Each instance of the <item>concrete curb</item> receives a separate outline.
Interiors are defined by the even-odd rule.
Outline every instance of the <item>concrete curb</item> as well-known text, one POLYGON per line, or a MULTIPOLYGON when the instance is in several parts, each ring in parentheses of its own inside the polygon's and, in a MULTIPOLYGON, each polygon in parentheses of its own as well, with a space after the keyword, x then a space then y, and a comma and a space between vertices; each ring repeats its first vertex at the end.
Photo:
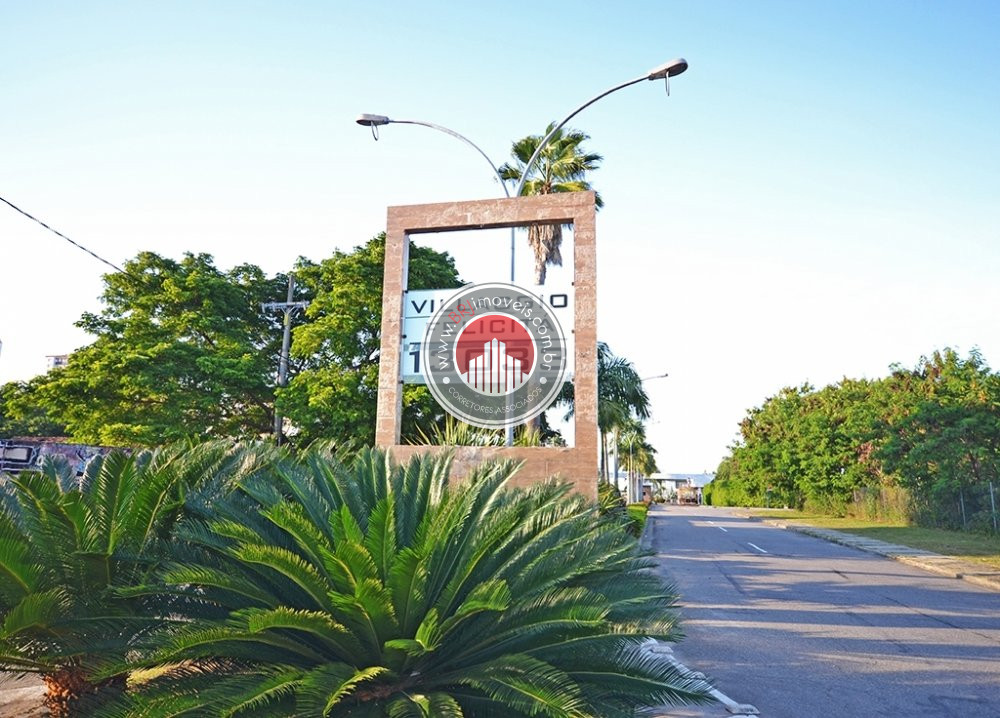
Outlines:
POLYGON ((794 531, 874 554, 883 556, 932 573, 962 580, 975 585, 1000 592, 1000 571, 990 571, 987 567, 961 561, 952 557, 834 530, 816 527, 788 520, 769 519, 741 513, 735 515, 785 529, 794 531))

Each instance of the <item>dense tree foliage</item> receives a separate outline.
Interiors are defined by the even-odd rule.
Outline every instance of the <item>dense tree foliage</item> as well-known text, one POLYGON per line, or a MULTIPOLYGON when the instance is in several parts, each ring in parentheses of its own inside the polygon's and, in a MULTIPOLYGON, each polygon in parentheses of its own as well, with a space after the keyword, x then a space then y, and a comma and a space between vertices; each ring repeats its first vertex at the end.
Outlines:
MULTIPOLYGON (((287 387, 279 392, 279 408, 301 433, 296 439, 301 443, 318 438, 353 440, 360 444, 373 443, 377 397, 385 239, 383 233, 349 254, 339 252, 319 264, 300 262, 295 274, 314 298, 293 334, 292 354, 301 367, 287 387)), ((409 289, 452 288, 461 285, 452 257, 430 249, 411 245, 408 284, 409 289)), ((418 385, 405 385, 404 390, 403 432, 409 434, 442 418, 443 413, 426 389, 418 385)))
POLYGON ((38 387, 47 380, 42 376, 25 382, 10 382, 0 387, 0 438, 36 436, 63 436, 66 432, 66 427, 51 417, 47 409, 39 404, 35 398, 38 387))
POLYGON ((750 411, 740 426, 740 439, 722 463, 705 496, 714 504, 776 505, 803 506, 836 513, 857 512, 949 526, 992 528, 989 483, 997 484, 1000 467, 1000 375, 993 373, 977 351, 963 359, 950 348, 921 359, 912 371, 895 365, 890 376, 876 380, 847 379, 819 390, 811 386, 788 387, 750 411))
POLYGON ((259 304, 280 295, 285 277, 268 278, 258 267, 243 264, 225 273, 215 267, 211 256, 188 254, 178 262, 146 251, 125 264, 123 273, 106 274, 101 313, 85 313, 77 325, 96 337, 93 343, 71 354, 67 366, 51 371, 35 388, 30 399, 65 427, 74 441, 108 445, 149 445, 190 435, 240 436, 260 434, 270 426, 273 374, 280 335, 277 316, 264 314, 259 304))
MULTIPOLYGON (((84 314, 78 324, 95 337, 95 341, 70 355, 68 365, 25 383, 12 383, 0 388, 0 435, 65 435, 77 442, 104 445, 150 446, 187 436, 252 437, 271 432, 275 400, 275 378, 281 339, 281 312, 265 312, 260 304, 286 298, 287 275, 267 276, 260 268, 247 264, 222 272, 208 254, 188 254, 178 262, 146 251, 125 265, 123 273, 106 275, 102 312, 84 314)), ((290 383, 278 399, 282 412, 299 431, 298 442, 322 438, 363 443, 373 439, 380 328, 384 238, 381 234, 350 253, 339 253, 317 264, 301 259, 296 271, 299 298, 312 301, 305 315, 296 314, 290 383)), ((411 248, 410 287, 443 288, 460 285, 452 258, 445 254, 415 246, 411 248)), ((407 385, 404 424, 408 428, 440 419, 440 412, 424 388, 407 385)))

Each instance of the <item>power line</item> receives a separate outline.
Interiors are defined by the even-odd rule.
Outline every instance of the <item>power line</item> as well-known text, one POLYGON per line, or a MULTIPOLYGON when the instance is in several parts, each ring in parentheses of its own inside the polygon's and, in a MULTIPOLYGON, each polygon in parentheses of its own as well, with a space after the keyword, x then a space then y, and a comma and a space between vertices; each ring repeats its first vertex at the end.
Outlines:
POLYGON ((98 260, 109 266, 119 273, 124 273, 121 268, 78 243, 48 225, 15 205, 1 196, 0 201, 6 204, 16 211, 40 225, 51 232, 62 238, 71 244, 87 253, 98 260))

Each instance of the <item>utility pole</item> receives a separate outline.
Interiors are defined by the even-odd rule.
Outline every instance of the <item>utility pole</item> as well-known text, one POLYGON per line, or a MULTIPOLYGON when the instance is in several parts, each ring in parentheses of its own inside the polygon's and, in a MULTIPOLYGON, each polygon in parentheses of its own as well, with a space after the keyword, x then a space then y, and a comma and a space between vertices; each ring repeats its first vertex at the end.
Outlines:
MULTIPOLYGON (((295 285, 294 276, 289 274, 288 281, 287 302, 270 302, 261 304, 262 310, 266 312, 280 309, 284 311, 283 334, 277 381, 278 388, 286 386, 290 344, 291 324, 292 313, 297 309, 304 309, 309 305, 309 301, 293 301, 295 285)), ((274 432, 276 444, 281 445, 283 419, 279 413, 275 403, 274 422, 274 432)))

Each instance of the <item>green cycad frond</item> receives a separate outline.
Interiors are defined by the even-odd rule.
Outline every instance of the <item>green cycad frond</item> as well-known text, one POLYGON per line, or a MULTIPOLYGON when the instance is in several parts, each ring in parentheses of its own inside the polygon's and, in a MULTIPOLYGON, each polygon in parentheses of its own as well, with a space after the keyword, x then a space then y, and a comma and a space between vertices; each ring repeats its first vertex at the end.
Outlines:
POLYGON ((154 592, 137 590, 167 560, 171 533, 182 512, 183 500, 226 471, 236 471, 241 449, 226 443, 134 453, 115 452, 91 461, 80 478, 64 459, 45 460, 39 469, 0 480, 0 669, 45 673, 57 683, 67 672, 75 674, 74 681, 100 681, 122 675, 125 657, 144 647, 152 629, 165 619, 175 606, 154 592), (206 466, 217 472, 206 476, 206 466))
POLYGON ((417 694, 406 695, 395 700, 388 705, 386 712, 389 718, 461 718, 465 715, 460 705, 452 696, 442 693, 417 694))
POLYGON ((673 597, 647 570, 648 562, 622 526, 598 518, 596 510, 564 485, 548 481, 523 491, 506 488, 517 466, 508 462, 481 465, 458 486, 448 486, 449 457, 420 457, 398 466, 383 451, 367 450, 345 463, 325 452, 309 450, 296 459, 283 456, 213 502, 213 517, 186 519, 172 547, 185 561, 165 564, 159 574, 161 591, 184 621, 163 628, 161 649, 146 665, 195 665, 212 660, 220 680, 203 694, 192 693, 175 673, 149 683, 133 700, 134 715, 152 718, 180 710, 195 715, 281 714, 292 704, 300 715, 373 716, 608 716, 629 701, 622 692, 605 687, 604 673, 634 671, 637 690, 632 709, 661 694, 684 698, 687 684, 656 686, 657 676, 676 676, 635 657, 642 641, 676 633, 669 612, 673 597), (584 669, 597 665, 601 677, 592 680, 584 669), (185 692, 171 703, 171 685, 185 692))
POLYGON ((142 683, 143 690, 132 694, 129 699, 97 711, 92 718, 135 718, 153 716, 169 716, 173 718, 203 718, 207 716, 230 716, 234 718, 252 718, 263 716, 270 718, 302 718, 293 701, 294 691, 302 682, 305 672, 298 669, 278 665, 249 672, 238 666, 209 661, 201 664, 188 663, 172 667, 154 680, 142 683))
POLYGON ((580 685, 564 672, 545 662, 525 654, 509 653, 499 660, 472 668, 455 677, 456 682, 479 690, 499 704, 528 715, 551 716, 555 718, 581 718, 591 714, 582 698, 580 685))

